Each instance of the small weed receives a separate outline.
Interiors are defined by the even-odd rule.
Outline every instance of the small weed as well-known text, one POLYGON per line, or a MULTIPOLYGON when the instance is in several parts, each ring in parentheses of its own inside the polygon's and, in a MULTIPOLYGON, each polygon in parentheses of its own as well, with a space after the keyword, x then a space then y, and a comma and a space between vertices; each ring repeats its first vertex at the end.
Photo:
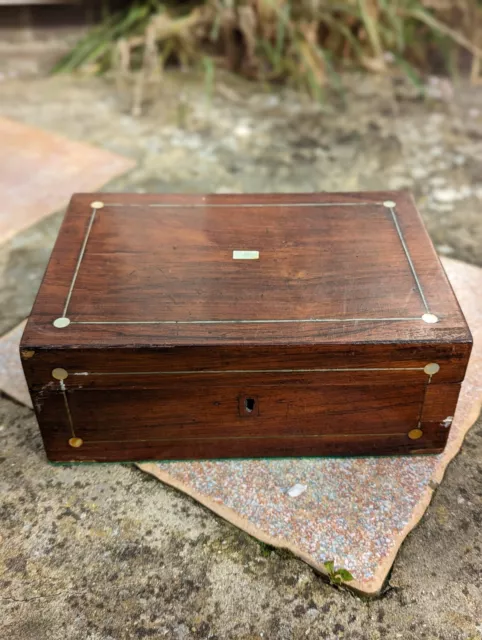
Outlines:
POLYGON ((276 550, 276 548, 271 545, 268 544, 260 541, 258 541, 259 548, 260 550, 260 554, 265 557, 270 557, 272 552, 276 550))
POLYGON ((354 579, 351 573, 347 569, 341 568, 335 569, 334 560, 324 561, 324 566, 327 572, 327 574, 330 584, 337 586, 340 586, 344 583, 352 581, 354 579))
POLYGON ((214 90, 215 72, 215 67, 213 62, 211 58, 206 56, 202 58, 202 63, 204 70, 204 77, 205 93, 208 104, 211 105, 213 97, 214 90))

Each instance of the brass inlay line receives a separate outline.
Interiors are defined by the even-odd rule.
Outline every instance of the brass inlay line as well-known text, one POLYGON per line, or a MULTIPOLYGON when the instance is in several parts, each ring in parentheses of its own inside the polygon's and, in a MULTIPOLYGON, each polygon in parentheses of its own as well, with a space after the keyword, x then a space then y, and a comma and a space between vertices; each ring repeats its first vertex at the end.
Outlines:
POLYGON ((295 207, 316 207, 339 206, 359 206, 382 205, 382 202, 350 202, 336 203, 330 202, 326 203, 314 202, 306 203, 308 202, 300 203, 296 202, 292 203, 209 203, 195 203, 187 204, 173 203, 169 204, 165 203, 140 204, 134 203, 127 204, 117 203, 108 203, 104 202, 104 207, 147 207, 170 208, 181 208, 185 209, 194 208, 227 208, 231 207, 244 208, 276 208, 280 207, 284 208, 295 207))
POLYGON ((403 235, 396 215, 393 207, 389 207, 390 212, 396 229, 401 243, 407 259, 413 277, 417 286, 419 294, 421 298, 425 308, 426 313, 430 313, 430 310, 417 274, 410 254, 403 235))
POLYGON ((423 413, 425 406, 426 398, 428 390, 428 388, 432 380, 432 375, 434 374, 428 373, 428 379, 425 384, 421 404, 416 430, 422 431, 422 425, 423 413))
POLYGON ((68 421, 71 432, 73 438, 76 438, 76 435, 74 429, 73 421, 68 401, 66 389, 64 381, 60 379, 59 383, 63 398, 66 411, 68 417, 68 421))
POLYGON ((63 317, 66 317, 67 311, 80 267, 85 251, 86 247, 92 227, 96 214, 97 209, 92 208, 92 212, 84 239, 81 248, 72 280, 68 293, 67 297, 63 311, 63 317))
POLYGON ((339 438, 370 437, 405 436, 407 432, 386 432, 384 433, 372 433, 326 434, 305 434, 266 436, 265 435, 257 436, 199 436, 188 438, 183 437, 173 438, 158 438, 130 440, 89 440, 88 444, 123 443, 156 442, 194 441, 215 440, 240 440, 263 439, 281 439, 304 438, 339 438))
POLYGON ((207 374, 242 374, 265 373, 293 373, 342 372, 385 371, 423 371, 424 367, 410 367, 406 368, 400 367, 392 367, 390 368, 327 368, 321 369, 317 368, 311 369, 268 369, 224 370, 197 370, 175 371, 130 372, 79 372, 71 373, 72 376, 87 376, 91 375, 102 376, 112 375, 116 376, 123 375, 185 375, 190 374, 194 375, 207 374))
POLYGON ((97 324, 102 325, 120 325, 118 324, 127 325, 171 325, 184 324, 188 325, 195 324, 251 324, 284 323, 321 323, 354 322, 404 321, 411 321, 422 319, 418 316, 416 317, 398 317, 376 318, 320 318, 298 319, 279 319, 227 320, 174 320, 158 321, 154 320, 150 321, 126 321, 122 320, 116 321, 71 321, 71 324, 93 325, 97 324))

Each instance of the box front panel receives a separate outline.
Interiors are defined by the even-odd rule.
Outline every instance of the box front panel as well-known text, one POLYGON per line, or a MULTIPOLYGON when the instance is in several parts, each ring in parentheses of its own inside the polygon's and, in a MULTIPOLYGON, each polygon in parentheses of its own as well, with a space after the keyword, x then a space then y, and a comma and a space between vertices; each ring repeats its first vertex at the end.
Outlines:
POLYGON ((445 443, 458 394, 458 385, 443 385, 442 393, 437 393, 437 385, 421 384, 370 384, 365 381, 349 385, 324 383, 320 380, 294 380, 286 376, 273 381, 263 376, 247 380, 232 375, 223 382, 203 379, 164 380, 158 387, 124 389, 63 387, 59 392, 35 392, 34 399, 49 459, 62 461, 79 460, 195 459, 200 458, 385 454, 441 451, 445 443))

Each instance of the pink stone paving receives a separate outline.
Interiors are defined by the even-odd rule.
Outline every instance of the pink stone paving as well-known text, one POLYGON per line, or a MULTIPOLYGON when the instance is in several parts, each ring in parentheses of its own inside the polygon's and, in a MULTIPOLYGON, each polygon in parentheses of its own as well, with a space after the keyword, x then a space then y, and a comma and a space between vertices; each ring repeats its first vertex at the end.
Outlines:
POLYGON ((0 338, 0 391, 6 394, 19 402, 32 408, 32 405, 22 368, 19 353, 19 344, 26 322, 25 320, 4 336, 0 338))
POLYGON ((0 117, 0 192, 2 196, 0 222, 0 244, 42 219, 65 206, 74 192, 95 191, 109 181, 133 167, 134 161, 103 149, 67 139, 53 133, 0 117))
POLYGON ((287 548, 318 570, 323 572, 323 561, 333 559, 336 565, 350 570, 355 579, 350 585, 366 594, 376 594, 381 588, 404 538, 420 519, 429 505, 434 486, 442 480, 446 466, 461 447, 465 434, 479 415, 482 398, 482 269, 446 258, 444 265, 464 311, 474 336, 475 345, 447 448, 443 454, 434 456, 336 459, 296 459, 146 463, 139 465, 141 469, 190 495, 224 518, 261 540, 278 547, 287 548))

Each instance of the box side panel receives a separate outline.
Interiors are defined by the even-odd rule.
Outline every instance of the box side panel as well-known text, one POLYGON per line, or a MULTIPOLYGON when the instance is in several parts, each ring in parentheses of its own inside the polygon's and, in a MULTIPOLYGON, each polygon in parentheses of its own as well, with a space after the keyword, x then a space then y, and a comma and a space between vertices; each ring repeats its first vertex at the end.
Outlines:
POLYGON ((461 384, 430 384, 427 389, 424 401, 424 405, 421 418, 421 422, 426 426, 430 425, 436 428, 446 432, 450 429, 453 421, 456 407, 461 388, 461 384))
POLYGON ((396 205, 392 210, 395 215, 394 223, 398 228, 407 252, 407 259, 410 264, 416 286, 423 301, 426 313, 434 315, 438 318, 438 322, 434 324, 434 335, 441 341, 450 342, 461 333, 465 333, 466 340, 470 342, 472 337, 463 313, 420 214, 417 209, 413 197, 409 191, 394 192, 394 198, 396 205))

